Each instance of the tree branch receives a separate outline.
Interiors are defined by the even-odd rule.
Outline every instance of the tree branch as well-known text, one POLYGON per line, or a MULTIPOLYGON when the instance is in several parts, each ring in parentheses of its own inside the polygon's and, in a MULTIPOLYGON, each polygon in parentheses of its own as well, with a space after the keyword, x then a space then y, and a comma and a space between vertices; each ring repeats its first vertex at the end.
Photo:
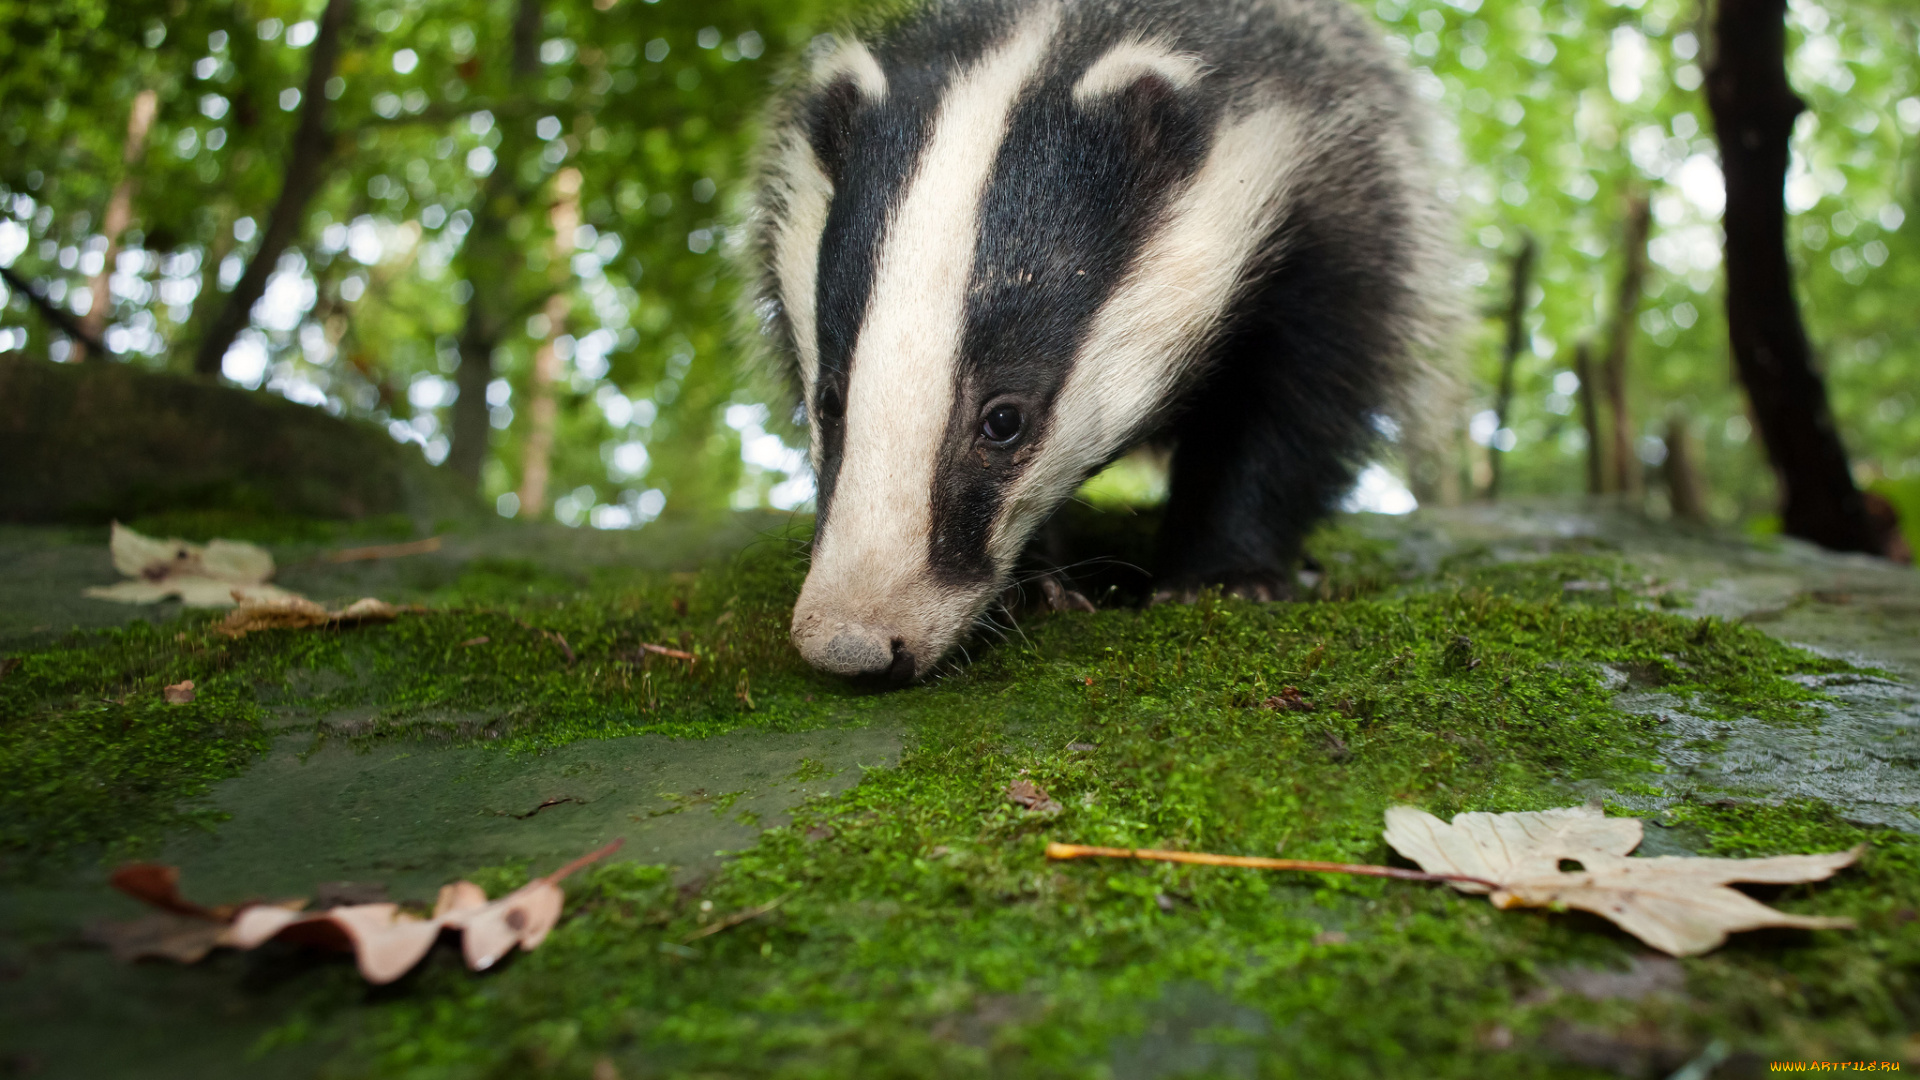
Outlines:
POLYGON ((193 370, 203 376, 218 376, 227 349, 250 321, 253 306, 265 292, 267 282, 281 256, 301 231, 306 207, 327 177, 326 162, 334 150, 327 122, 328 101, 324 88, 337 67, 343 31, 352 11, 354 0, 328 0, 313 47, 310 67, 303 94, 300 119, 288 156, 281 193, 267 220, 260 245, 196 350, 193 370))
POLYGON ((75 317, 44 297, 27 281, 6 267, 0 267, 0 279, 4 279, 10 287, 24 295, 35 309, 58 330, 80 346, 99 356, 108 355, 105 347, 97 336, 90 334, 75 317))

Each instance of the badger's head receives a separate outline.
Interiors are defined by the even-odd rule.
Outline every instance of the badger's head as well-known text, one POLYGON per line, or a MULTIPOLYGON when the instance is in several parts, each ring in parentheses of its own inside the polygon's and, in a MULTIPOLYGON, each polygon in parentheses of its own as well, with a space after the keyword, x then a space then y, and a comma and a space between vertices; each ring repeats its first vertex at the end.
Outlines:
POLYGON ((792 640, 811 665, 830 672, 907 681, 928 673, 1000 594, 1032 532, 1079 483, 1142 437, 1165 411, 1232 299, 1245 268, 1274 231, 1293 139, 1284 113, 1207 86, 1220 75, 1171 43, 1089 26, 1045 3, 1016 16, 977 15, 979 25, 902 32, 872 47, 845 40, 815 59, 810 79, 775 128, 762 188, 756 251, 763 267, 763 324, 791 353, 810 425, 819 514, 810 571, 793 613, 792 640))

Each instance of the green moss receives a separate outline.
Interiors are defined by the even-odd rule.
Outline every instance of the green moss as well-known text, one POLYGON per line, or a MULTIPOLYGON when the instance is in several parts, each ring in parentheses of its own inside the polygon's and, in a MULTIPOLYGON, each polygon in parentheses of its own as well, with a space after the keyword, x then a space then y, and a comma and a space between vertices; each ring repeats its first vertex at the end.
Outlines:
MULTIPOLYGON (((1418 1069, 1428 1076, 1590 1076, 1547 1053, 1503 1054, 1481 1038, 1492 1023, 1507 1025, 1526 1044, 1568 1016, 1590 1021, 1593 1007, 1542 992, 1551 966, 1622 964, 1638 947, 1598 919, 1497 911, 1444 889, 1379 881, 1119 863, 1047 864, 1047 839, 1381 862, 1392 858, 1379 837, 1383 806, 1407 799, 1436 810, 1540 808, 1572 801, 1562 781, 1635 774, 1649 757, 1648 720, 1615 711, 1593 665, 1603 662, 1661 672, 1668 687, 1750 713, 1791 692, 1782 674, 1831 666, 1741 628, 1616 608, 1525 602, 1485 594, 1332 604, 1258 606, 1227 602, 1047 619, 938 684, 901 694, 917 721, 918 745, 900 765, 771 833, 702 890, 671 893, 655 873, 612 867, 591 878, 577 917, 549 944, 493 984, 436 969, 388 1013, 368 1052, 392 1075, 585 1076, 603 1054, 630 1075, 841 1076, 1097 1075, 1131 1048, 1150 1054, 1174 993, 1194 1028, 1181 1059, 1220 1065, 1242 1051, 1274 1075, 1367 1076, 1418 1069), (1039 782, 1065 808, 1055 817, 1019 809, 1002 792, 1016 776, 1039 782), (709 938, 688 941, 705 921, 784 897, 776 911, 709 938), (1268 712, 1260 700, 1295 685, 1315 710, 1268 712)), ((1650 1025, 1680 1043, 1722 1033, 1786 1049, 1807 1023, 1886 1053, 1915 1000, 1903 985, 1881 995, 1869 1020, 1850 1013, 1866 991, 1799 1000, 1803 1008, 1673 1010, 1658 1002, 1602 1008, 1606 1020, 1650 1025)), ((1746 943, 1694 966, 1702 979, 1756 979, 1795 955, 1835 968, 1859 959, 1859 940, 1828 933, 1746 943)), ((1871 887, 1788 898, 1783 906, 1855 911, 1877 894, 1871 887)))
POLYGON ((0 774, 8 778, 0 790, 0 871, 10 876, 39 860, 85 846, 107 845, 117 852, 137 849, 172 827, 210 822, 191 802, 215 780, 234 774, 264 746, 259 710, 244 687, 220 678, 221 661, 169 631, 138 623, 131 628, 78 638, 66 647, 21 657, 0 683, 0 774), (190 679, 201 689, 191 703, 170 706, 162 700, 161 687, 190 679))
MULTIPOLYGON (((800 729, 882 703, 914 733, 899 768, 871 773, 846 795, 813 802, 710 879, 675 888, 661 868, 616 864, 574 884, 569 918, 540 950, 482 978, 441 955, 399 985, 368 999, 344 966, 309 973, 315 996, 276 1041, 359 1035, 341 1075, 587 1077, 604 1056, 626 1076, 1090 1076, 1173 1059, 1195 1074, 1509 1076, 1590 1076, 1542 1047, 1558 1022, 1637 1026, 1679 1046, 1721 1035, 1775 1055, 1891 1058, 1919 1013, 1914 845, 1845 824, 1820 807, 1676 806, 1668 823, 1730 855, 1874 843, 1860 871, 1772 898, 1786 909, 1855 914, 1867 932, 1751 935, 1687 967, 1692 1000, 1591 1003, 1552 990, 1557 967, 1624 964, 1640 946, 1596 918, 1496 909, 1443 888, 1374 880, 1109 862, 1048 864, 1049 839, 1385 863, 1381 810, 1407 800, 1439 813, 1566 806, 1596 789, 1653 794, 1656 719, 1616 707, 1603 665, 1706 711, 1800 724, 1819 695, 1785 676, 1845 669, 1738 625, 1641 610, 1647 583, 1604 551, 1510 565, 1469 558, 1422 579, 1359 537, 1317 538, 1329 602, 1259 605, 1206 596, 1198 604, 1021 619, 1021 632, 912 690, 877 697, 811 674, 791 652, 784 625, 801 568, 782 547, 766 546, 719 573, 557 583, 506 565, 475 568, 441 608, 382 627, 219 638, 205 622, 86 638, 34 655, 6 682, 1 764, 33 759, 64 807, 81 803, 85 783, 59 779, 110 738, 88 702, 111 693, 146 701, 181 674, 206 681, 204 712, 141 712, 182 719, 146 733, 160 773, 106 756, 91 775, 112 784, 149 778, 146 803, 83 820, 8 794, 9 842, 40 853, 84 840, 127 843, 173 825, 209 777, 233 770, 257 744, 260 715, 350 740, 429 738, 526 750, 648 730, 695 737, 740 728, 800 729), (1052 816, 1015 807, 1004 792, 1016 777, 1041 784, 1063 808, 1052 816), (707 937, 703 925, 778 900, 777 908, 707 937), (327 715, 371 703, 373 719, 340 728, 327 715), (639 648, 646 643, 694 655, 692 663, 639 648)), ((508 867, 487 876, 496 892, 548 867, 508 867)))

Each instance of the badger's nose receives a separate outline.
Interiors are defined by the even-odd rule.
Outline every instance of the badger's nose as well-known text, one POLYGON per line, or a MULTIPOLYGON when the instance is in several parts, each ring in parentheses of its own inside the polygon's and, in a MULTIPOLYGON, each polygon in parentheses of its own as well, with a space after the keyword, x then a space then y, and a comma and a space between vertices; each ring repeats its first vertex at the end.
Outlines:
POLYGON ((885 628, 855 623, 836 623, 824 625, 814 619, 797 620, 793 633, 794 643, 807 661, 817 669, 851 677, 880 680, 897 684, 909 683, 915 675, 916 659, 901 639, 890 634, 885 628))

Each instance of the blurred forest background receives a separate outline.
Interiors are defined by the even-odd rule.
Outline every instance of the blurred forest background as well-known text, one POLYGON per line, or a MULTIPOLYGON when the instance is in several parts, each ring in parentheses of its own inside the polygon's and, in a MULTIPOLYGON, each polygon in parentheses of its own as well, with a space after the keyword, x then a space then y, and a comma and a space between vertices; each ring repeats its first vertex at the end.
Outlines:
MULTIPOLYGON (((855 10, 838 0, 0 0, 0 351, 71 362, 99 342, 91 361, 203 374, 374 423, 470 480, 500 515, 611 529, 731 507, 803 507, 812 494, 797 434, 739 362, 732 272, 760 103, 797 54, 855 10)), ((1695 0, 1372 0, 1370 10, 1458 137, 1448 193, 1460 207, 1468 280, 1485 312, 1467 349, 1474 382, 1442 493, 1451 499, 1618 489, 1659 516, 1675 511, 1765 530, 1775 518, 1774 482, 1730 366, 1722 289, 1722 181, 1703 89, 1705 32, 1695 0)), ((1906 0, 1792 0, 1788 71, 1810 110, 1799 119, 1786 195, 1799 297, 1858 481, 1903 507, 1911 533, 1920 513, 1920 14, 1906 0)), ((1371 470, 1353 505, 1404 511, 1411 499, 1384 471, 1371 470)), ((1096 482, 1111 498, 1151 498, 1154 478, 1137 468, 1096 482)))

